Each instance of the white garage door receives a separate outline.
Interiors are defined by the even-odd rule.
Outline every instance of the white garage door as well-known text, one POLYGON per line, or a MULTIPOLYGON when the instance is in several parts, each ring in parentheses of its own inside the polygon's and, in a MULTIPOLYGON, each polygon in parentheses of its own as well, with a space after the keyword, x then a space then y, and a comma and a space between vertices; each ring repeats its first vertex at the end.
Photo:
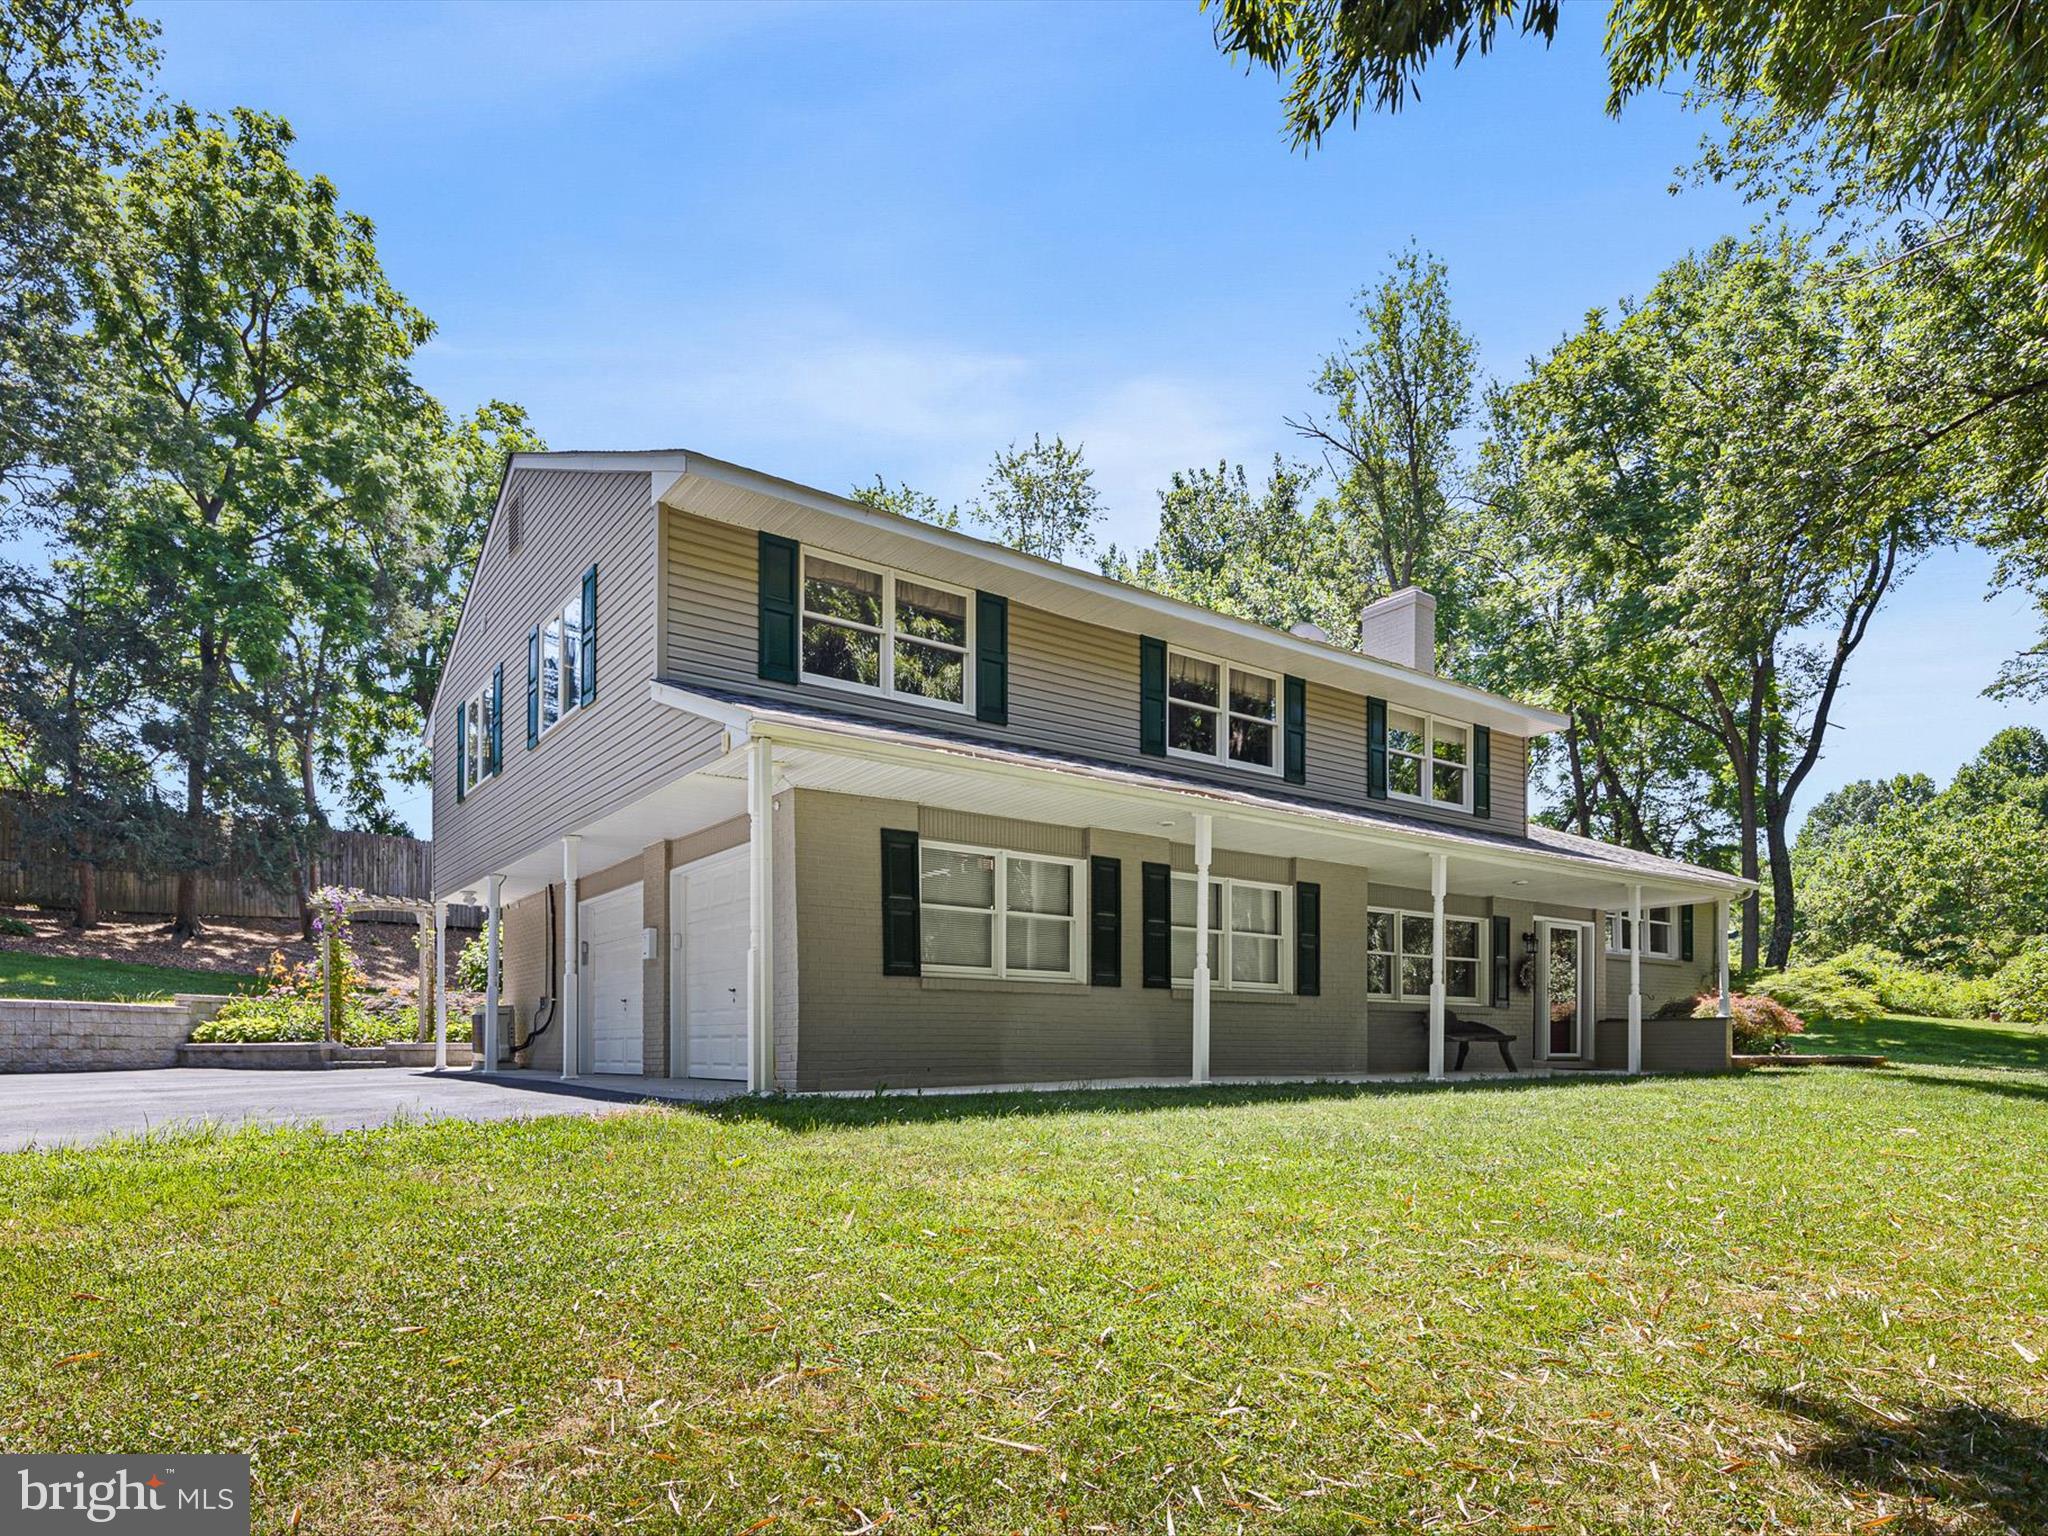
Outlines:
POLYGON ((582 1018, 591 1072, 638 1075, 642 1070, 643 1013, 642 892, 637 884, 579 904, 579 946, 584 957, 582 972, 582 1018))
POLYGON ((748 875, 744 848, 712 856, 673 872, 671 894, 672 942, 675 970, 671 994, 679 1011, 686 1072, 691 1077, 746 1080, 747 1018, 748 875))

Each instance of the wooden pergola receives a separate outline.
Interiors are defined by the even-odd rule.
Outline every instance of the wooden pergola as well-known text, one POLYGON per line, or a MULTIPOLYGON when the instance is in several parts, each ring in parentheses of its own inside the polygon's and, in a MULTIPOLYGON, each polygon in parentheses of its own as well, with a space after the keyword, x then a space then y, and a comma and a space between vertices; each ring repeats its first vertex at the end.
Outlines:
MULTIPOLYGON (((420 943, 417 1003, 417 1037, 423 1044, 431 1035, 436 1045, 436 1069, 446 1069, 446 924, 439 904, 427 899, 378 895, 353 890, 340 892, 338 901, 315 900, 308 905, 323 919, 334 913, 344 923, 364 913, 405 913, 414 916, 423 936, 431 929, 432 943, 420 943)), ((336 1035, 330 944, 339 937, 324 931, 320 949, 323 1031, 330 1040, 336 1035)))

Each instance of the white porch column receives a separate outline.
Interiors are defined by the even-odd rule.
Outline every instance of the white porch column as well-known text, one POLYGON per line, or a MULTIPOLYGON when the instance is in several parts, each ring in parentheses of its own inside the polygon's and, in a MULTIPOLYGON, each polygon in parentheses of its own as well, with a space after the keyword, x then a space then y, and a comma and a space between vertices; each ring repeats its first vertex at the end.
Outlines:
POLYGON ((1724 1019, 1730 1018, 1732 1011, 1728 933, 1730 914, 1730 904, 1725 898, 1716 903, 1716 941, 1719 1005, 1719 1016, 1724 1019))
POLYGON ((501 909, 503 876, 491 875, 486 880, 486 987, 481 1070, 487 1072, 497 1071, 502 1055, 501 1021, 498 1001, 501 989, 502 964, 501 955, 501 909))
MULTIPOLYGON (((430 976, 424 976, 419 998, 419 1009, 431 1011, 435 1056, 435 1071, 446 1071, 447 1065, 446 1013, 444 990, 446 955, 445 935, 447 902, 435 899, 431 908, 432 940, 431 949, 423 948, 422 963, 423 971, 431 971, 430 976)), ((423 1020, 430 1015, 423 1012, 423 1020)))
POLYGON ((1448 855, 1434 852, 1431 857, 1432 935, 1428 1028, 1428 1075, 1431 1080, 1441 1080, 1445 1077, 1446 947, 1445 903, 1448 884, 1448 855))
POLYGON ((1630 986, 1628 1004, 1627 1071, 1632 1075, 1642 1071, 1642 1015, 1641 960, 1644 938, 1644 917, 1642 887, 1638 884, 1630 888, 1631 933, 1629 946, 1630 986))
POLYGON ((750 1092, 766 1092, 773 1087, 774 952, 773 947, 773 746, 768 740, 753 739, 747 745, 746 778, 749 830, 748 856, 749 876, 748 1031, 749 1037, 747 1087, 750 1092))
POLYGON ((577 983, 580 972, 577 899, 580 843, 579 836, 569 835, 562 839, 564 885, 563 932, 564 936, 563 973, 561 978, 562 1058, 560 1076, 565 1079, 577 1076, 580 1063, 580 1002, 577 983))
POLYGON ((1212 981, 1208 958, 1210 930, 1210 868, 1212 856, 1212 816, 1206 813, 1195 813, 1194 820, 1196 873, 1195 882, 1196 922, 1193 985, 1192 1082, 1204 1085, 1209 1079, 1211 988, 1212 981))

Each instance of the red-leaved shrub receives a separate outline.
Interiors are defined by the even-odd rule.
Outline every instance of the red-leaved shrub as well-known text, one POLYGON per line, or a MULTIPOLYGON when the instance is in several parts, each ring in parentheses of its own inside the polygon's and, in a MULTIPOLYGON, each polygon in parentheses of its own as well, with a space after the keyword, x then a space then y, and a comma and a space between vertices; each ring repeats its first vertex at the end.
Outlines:
MULTIPOLYGON (((1771 997, 1753 994, 1735 993, 1731 995, 1734 1049, 1737 1054, 1779 1054, 1786 1050, 1788 1037, 1805 1032, 1806 1025, 1801 1016, 1771 997)), ((1719 1011, 1718 993, 1702 991, 1693 1001, 1693 1017, 1712 1017, 1719 1011)))

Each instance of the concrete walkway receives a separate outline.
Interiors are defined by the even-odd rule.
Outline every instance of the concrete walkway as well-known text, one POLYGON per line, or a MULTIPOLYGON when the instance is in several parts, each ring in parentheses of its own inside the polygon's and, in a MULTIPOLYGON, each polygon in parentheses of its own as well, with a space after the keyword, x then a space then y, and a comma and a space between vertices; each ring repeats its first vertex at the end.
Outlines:
POLYGON ((381 1126, 399 1119, 452 1118, 479 1121, 558 1115, 599 1115, 642 1096, 612 1087, 580 1092, 577 1084, 481 1080, 468 1074, 394 1069, 318 1070, 173 1069, 0 1075, 0 1152, 90 1143, 113 1135, 204 1123, 317 1124, 336 1130, 381 1126))

